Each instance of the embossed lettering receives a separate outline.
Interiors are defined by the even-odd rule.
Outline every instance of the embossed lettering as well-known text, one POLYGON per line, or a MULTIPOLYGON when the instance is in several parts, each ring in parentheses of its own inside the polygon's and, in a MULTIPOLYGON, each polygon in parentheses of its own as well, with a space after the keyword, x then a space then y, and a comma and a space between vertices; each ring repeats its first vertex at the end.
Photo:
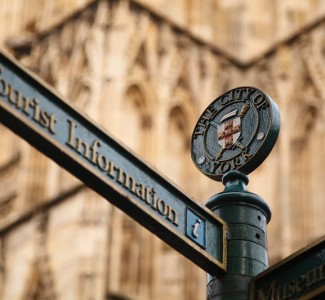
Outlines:
POLYGON ((108 172, 110 168, 110 163, 107 158, 107 157, 101 154, 99 154, 97 160, 96 159, 97 164, 100 169, 101 170, 105 172, 108 172))
POLYGON ((75 148, 79 154, 80 154, 88 159, 89 159, 90 155, 90 148, 88 144, 81 139, 80 138, 76 138, 76 146, 75 148))
POLYGON ((195 131, 194 132, 194 137, 197 137, 199 135, 204 135, 205 132, 207 128, 209 118, 205 116, 203 116, 200 120, 196 127, 195 131))
MULTIPOLYGON (((7 82, 1 77, 0 78, 0 96, 7 96, 9 87, 7 82)), ((2 72, 2 68, 0 65, 0 75, 2 72)))
POLYGON ((206 130, 206 126, 203 124, 199 124, 197 125, 201 127, 197 127, 194 133, 194 138, 195 138, 199 135, 204 135, 204 134, 206 130))
MULTIPOLYGON (((156 211, 156 215, 161 215, 174 226, 178 226, 178 211, 169 205, 167 200, 158 197, 155 190, 149 186, 145 186, 123 169, 114 164, 107 156, 100 152, 101 144, 100 140, 94 139, 90 142, 82 136, 78 137, 78 126, 75 120, 69 118, 66 121, 67 136, 66 137, 65 146, 71 149, 81 157, 92 164, 108 178, 114 181, 123 188, 140 200, 151 209, 156 211)), ((46 128, 50 133, 55 134, 55 125, 57 122, 56 116, 48 110, 42 108, 42 99, 32 97, 30 93, 26 94, 13 85, 9 84, 5 79, 3 73, 3 68, 0 64, 0 93, 1 101, 6 101, 6 105, 12 109, 18 110, 23 118, 29 117, 30 121, 37 124, 42 127, 46 128)), ((210 112, 201 119, 207 121, 212 113, 210 112)), ((203 123, 204 127, 207 124, 203 123)))
POLYGON ((157 202, 157 204, 158 212, 162 215, 166 215, 167 213, 167 208, 165 202, 161 199, 160 198, 157 202))
POLYGON ((168 205, 167 208, 168 212, 167 210, 167 219, 175 225, 178 226, 178 216, 176 210, 175 211, 172 207, 168 205))
POLYGON ((214 161, 211 163, 210 170, 211 173, 215 173, 217 172, 221 174, 223 174, 227 172, 232 169, 236 170, 237 169, 241 166, 243 165, 244 161, 246 161, 248 156, 249 157, 252 156, 248 154, 244 154, 244 152, 242 152, 242 156, 238 156, 231 159, 232 160, 222 162, 218 161, 214 161))
POLYGON ((247 99, 252 95, 254 94, 256 90, 251 88, 249 88, 248 87, 247 92, 245 96, 245 99, 247 99))
POLYGON ((68 138, 65 144, 91 163, 97 166, 99 170, 105 172, 109 177, 138 198, 151 208, 156 211, 174 225, 178 226, 178 212, 170 206, 165 200, 157 197, 155 189, 148 186, 145 187, 141 182, 137 182, 135 178, 130 175, 124 170, 113 163, 103 154, 99 152, 101 145, 100 141, 96 139, 91 143, 91 145, 84 140, 77 136, 77 131, 78 125, 72 120, 68 119, 68 138))
POLYGON ((254 97, 253 102, 254 104, 258 110, 263 109, 269 107, 269 104, 264 95, 260 94, 258 94, 254 97))
MULTIPOLYGON (((26 96, 20 91, 14 88, 15 87, 6 82, 4 78, 0 77, 0 95, 5 99, 7 99, 8 103, 12 105, 16 108, 23 112, 26 116, 31 117, 33 121, 37 123, 41 126, 47 129, 50 133, 55 134, 55 125, 57 122, 55 115, 41 108, 39 104, 39 101, 36 97, 32 100, 26 96)), ((1 70, 0 74, 2 72, 2 68, 1 70)))
POLYGON ((99 162, 102 161, 103 163, 103 171, 108 170, 107 166, 109 163, 106 157, 105 157, 101 155, 100 154, 97 158, 97 154, 98 156, 97 148, 101 146, 101 145, 100 141, 97 140, 93 141, 91 148, 90 146, 92 152, 91 161, 95 164, 97 163, 99 166, 99 162))
POLYGON ((136 183, 135 193, 138 197, 144 201, 146 200, 145 197, 146 195, 144 186, 140 183, 136 183))
POLYGON ((135 194, 135 182, 134 178, 130 176, 122 169, 115 166, 116 175, 116 181, 122 185, 127 189, 131 191, 131 192, 135 194))
POLYGON ((273 298, 275 293, 275 291, 276 281, 272 281, 270 285, 269 292, 265 294, 265 293, 264 289, 259 289, 257 293, 258 300, 266 300, 275 299, 277 298, 273 298))
POLYGON ((236 100, 239 100, 243 98, 244 89, 235 89, 237 90, 233 91, 233 96, 234 94, 233 98, 236 100))
POLYGON ((23 96, 22 93, 16 90, 10 85, 8 87, 8 99, 10 103, 15 104, 17 108, 21 108, 23 105, 23 99, 22 101, 23 96))
POLYGON ((2 78, 0 78, 0 96, 6 96, 8 94, 8 90, 9 88, 7 82, 2 78))
POLYGON ((235 90, 225 94, 220 98, 220 102, 222 106, 224 106, 232 102, 234 102, 240 100, 244 101, 250 97, 255 91, 255 89, 247 88, 241 88, 236 90, 235 90))
POLYGON ((229 103, 230 99, 229 94, 230 93, 225 94, 221 97, 220 102, 222 106, 223 104, 223 106, 229 103))
POLYGON ((210 171, 211 173, 215 173, 217 172, 223 174, 229 171, 230 171, 231 167, 231 162, 229 161, 221 162, 217 161, 213 161, 210 167, 210 171))
POLYGON ((204 135, 207 128, 211 119, 212 115, 218 110, 214 107, 212 106, 207 108, 201 117, 197 125, 196 126, 194 133, 194 138, 195 138, 200 135, 204 135))
POLYGON ((202 220, 198 219, 197 220, 193 226, 193 230, 192 233, 193 237, 198 238, 199 236, 198 230, 200 225, 201 221, 202 220))
POLYGON ((322 265, 314 268, 308 272, 292 280, 286 284, 279 286, 277 281, 275 280, 270 283, 269 287, 264 287, 257 290, 257 296, 258 300, 284 300, 288 299, 297 298, 309 288, 318 283, 325 280, 324 274, 324 270, 325 266, 323 263, 322 265))
POLYGON ((252 157, 253 155, 248 153, 249 151, 248 147, 246 150, 242 152, 242 156, 244 160, 245 161, 246 161, 252 157))
POLYGON ((75 146, 74 147, 75 134, 75 130, 77 126, 75 122, 69 119, 67 121, 69 124, 69 130, 68 141, 66 143, 69 147, 74 148, 75 146))
POLYGON ((234 169, 238 169, 243 163, 241 162, 240 157, 236 157, 231 161, 234 169))

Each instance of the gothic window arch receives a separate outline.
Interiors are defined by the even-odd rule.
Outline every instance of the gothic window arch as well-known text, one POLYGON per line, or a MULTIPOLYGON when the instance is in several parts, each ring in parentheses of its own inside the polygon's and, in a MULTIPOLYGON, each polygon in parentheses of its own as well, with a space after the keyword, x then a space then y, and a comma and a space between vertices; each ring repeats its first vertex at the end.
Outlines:
POLYGON ((53 289, 52 283, 48 278, 47 279, 48 275, 43 273, 41 270, 42 267, 40 267, 38 262, 34 262, 34 266, 27 285, 26 290, 23 297, 24 300, 54 300, 57 298, 53 289))
POLYGON ((187 153, 189 150, 188 138, 189 138, 188 132, 189 126, 186 116, 183 109, 179 106, 175 106, 170 110, 168 118, 168 122, 167 147, 169 162, 169 168, 168 172, 170 175, 172 180, 180 184, 186 182, 186 176, 187 172, 186 167, 186 163, 187 153))
MULTIPOLYGON (((68 99, 79 108, 87 111, 88 115, 90 113, 90 109, 94 109, 94 106, 92 106, 86 110, 88 106, 91 96, 91 89, 87 82, 82 78, 76 78, 71 85, 68 94, 68 99)), ((69 188, 76 182, 76 178, 69 173, 64 169, 55 164, 55 166, 51 163, 52 170, 49 171, 49 175, 51 182, 53 182, 53 187, 58 184, 60 189, 69 188), (55 175, 55 180, 54 178, 55 175)))
POLYGON ((121 128, 120 136, 125 143, 133 150, 137 153, 143 155, 148 155, 150 151, 150 147, 149 143, 152 127, 152 118, 149 112, 151 108, 149 107, 147 95, 139 85, 131 85, 127 90, 125 94, 125 100, 122 107, 124 116, 121 120, 120 128, 121 128))
POLYGON ((53 300, 57 299, 55 288, 55 284, 54 275, 52 270, 51 259, 47 249, 48 231, 48 220, 49 216, 48 213, 42 213, 36 216, 37 230, 35 240, 35 256, 34 260, 30 265, 30 269, 29 274, 25 283, 25 287, 22 299, 27 300, 53 300))
MULTIPOLYGON (((119 290, 123 290, 127 294, 149 297, 152 289, 152 258, 153 246, 152 235, 146 230, 129 217, 113 209, 113 216, 117 221, 117 227, 112 233, 112 239, 118 239, 120 243, 112 245, 119 254, 119 267, 115 275, 118 279, 118 284, 119 290), (138 289, 141 285, 141 290, 138 289)), ((119 131, 119 137, 125 144, 142 157, 150 160, 153 151, 151 139, 151 133, 153 124, 150 112, 152 103, 147 88, 137 84, 131 84, 126 90, 121 105, 119 131)))
MULTIPOLYGON (((193 165, 191 161, 189 144, 192 131, 192 118, 190 100, 189 94, 180 89, 175 92, 174 105, 168 110, 167 119, 166 155, 167 159, 166 164, 166 173, 169 178, 177 184, 188 191, 194 191, 191 182, 193 165)), ((166 297, 172 299, 178 299, 183 297, 189 299, 197 287, 195 281, 197 274, 192 265, 186 260, 178 255, 174 250, 163 244, 160 260, 161 263, 160 268, 162 272, 160 280, 167 289, 166 293, 166 297), (186 289, 186 291, 179 289, 183 281, 192 283, 186 289)))
MULTIPOLYGON (((55 86, 57 82, 57 79, 55 73, 55 66, 54 68, 55 63, 58 63, 55 60, 54 62, 50 59, 49 55, 45 55, 43 58, 39 58, 38 61, 39 69, 35 70, 36 71, 38 72, 39 76, 49 84, 52 86, 55 86)), ((40 49, 43 50, 44 52, 44 49, 40 49)))
POLYGON ((195 105, 193 92, 190 88, 185 72, 181 77, 173 92, 172 102, 167 113, 167 138, 166 142, 168 155, 169 165, 168 175, 170 173, 172 179, 182 187, 189 191, 194 192, 193 185, 190 184, 190 179, 195 168, 192 162, 190 152, 190 142, 193 129, 198 117, 195 113, 195 105))
POLYGON ((291 170, 290 174, 291 180, 290 195, 292 203, 291 208, 292 235, 295 236, 292 244, 295 250, 315 237, 315 230, 316 226, 310 220, 310 216, 321 210, 318 203, 309 200, 317 198, 317 193, 314 188, 314 182, 317 182, 321 177, 320 170, 323 163, 323 147, 324 135, 319 130, 319 126, 322 121, 321 114, 321 101, 314 84, 308 76, 305 76, 301 82, 301 93, 299 98, 295 97, 295 103, 293 107, 291 123, 293 127, 290 146, 291 154, 290 166, 291 170), (299 235, 293 233, 299 231, 299 235))
POLYGON ((45 155, 38 151, 32 148, 28 152, 28 154, 24 160, 25 167, 32 172, 33 176, 27 175, 26 182, 27 180, 26 190, 26 194, 25 198, 26 202, 26 207, 34 207, 38 205, 45 200, 47 194, 46 187, 46 183, 43 178, 48 175, 48 158, 44 156, 45 155))
POLYGON ((83 109, 87 108, 89 101, 91 97, 91 89, 88 84, 84 82, 85 81, 81 78, 77 78, 71 87, 69 92, 68 99, 79 107, 83 109))
POLYGON ((22 157, 21 146, 20 146, 16 136, 6 128, 0 125, 0 134, 2 138, 0 152, 0 215, 2 218, 2 220, 12 212, 18 195, 20 194, 21 190, 17 185, 17 181, 22 178, 22 172, 20 172, 20 168, 22 163, 22 157))

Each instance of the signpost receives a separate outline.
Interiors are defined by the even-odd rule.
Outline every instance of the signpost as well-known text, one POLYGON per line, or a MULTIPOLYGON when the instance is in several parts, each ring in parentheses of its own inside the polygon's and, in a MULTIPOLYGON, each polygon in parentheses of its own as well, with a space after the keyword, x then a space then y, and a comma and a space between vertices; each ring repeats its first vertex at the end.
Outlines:
POLYGON ((280 116, 276 105, 268 95, 254 87, 242 87, 230 90, 213 101, 202 114, 192 134, 192 158, 197 168, 211 179, 224 182, 224 191, 210 198, 206 205, 209 209, 198 204, 183 193, 156 171, 150 167, 65 101, 53 90, 0 51, 0 121, 32 145, 85 183, 94 190, 208 273, 207 300, 247 300, 250 292, 250 300, 310 299, 321 296, 325 291, 325 239, 291 256, 268 270, 266 226, 271 217, 271 212, 266 202, 257 195, 247 191, 248 179, 246 175, 259 166, 272 150, 278 135, 280 126, 280 116))
POLYGON ((321 240, 303 249, 292 255, 260 274, 252 280, 249 300, 260 300, 305 299, 325 299, 325 238, 322 238, 321 240))
POLYGON ((277 107, 273 100, 262 91, 253 87, 239 87, 225 93, 214 100, 202 114, 195 127, 192 137, 192 159, 197 168, 205 175, 214 180, 221 181, 226 185, 224 191, 210 198, 206 204, 213 212, 221 217, 227 224, 227 272, 216 277, 208 276, 207 300, 247 300, 249 287, 251 279, 268 267, 266 229, 266 225, 271 217, 271 212, 266 202, 259 196, 247 191, 248 178, 246 175, 258 167, 271 151, 277 138, 280 127, 280 115, 277 107))
POLYGON ((226 224, 209 210, 195 202, 115 140, 101 128, 96 125, 61 98, 57 93, 3 53, 0 52, 0 119, 2 123, 43 153, 81 180, 91 188, 152 232, 207 272, 216 275, 226 271, 226 224))

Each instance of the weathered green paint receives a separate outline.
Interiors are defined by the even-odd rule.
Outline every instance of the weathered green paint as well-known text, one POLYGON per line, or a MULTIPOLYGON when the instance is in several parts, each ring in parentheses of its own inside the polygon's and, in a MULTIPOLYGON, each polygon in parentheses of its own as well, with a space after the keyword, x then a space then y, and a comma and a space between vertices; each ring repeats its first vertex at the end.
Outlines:
POLYGON ((270 220, 271 216, 271 212, 267 204, 262 198, 255 194, 248 192, 246 186, 248 182, 247 176, 238 171, 231 171, 222 178, 225 185, 224 191, 210 198, 206 204, 212 211, 226 221, 228 225, 227 236, 227 272, 217 277, 208 275, 207 299, 212 300, 235 300, 248 299, 250 281, 255 276, 263 271, 268 267, 268 263, 266 243, 266 225, 270 220))
POLYGON ((325 299, 325 238, 323 238, 314 244, 305 248, 292 255, 260 274, 252 280, 250 300, 270 300, 317 299, 325 299))
POLYGON ((113 204, 122 210, 171 246, 209 273, 216 274, 224 272, 226 264, 225 255, 225 234, 226 224, 209 210, 195 202, 178 189, 166 179, 150 167, 65 101, 54 91, 44 83, 0 51, 0 118, 1 122, 35 147, 85 183, 113 204))

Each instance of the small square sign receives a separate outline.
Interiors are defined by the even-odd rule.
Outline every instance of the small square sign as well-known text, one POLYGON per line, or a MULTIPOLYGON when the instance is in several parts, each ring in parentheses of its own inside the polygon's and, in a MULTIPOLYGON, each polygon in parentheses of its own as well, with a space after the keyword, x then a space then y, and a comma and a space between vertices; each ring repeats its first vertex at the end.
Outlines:
POLYGON ((186 232, 187 236, 203 248, 205 249, 206 245, 206 220, 196 213, 189 208, 187 208, 187 213, 186 232))

